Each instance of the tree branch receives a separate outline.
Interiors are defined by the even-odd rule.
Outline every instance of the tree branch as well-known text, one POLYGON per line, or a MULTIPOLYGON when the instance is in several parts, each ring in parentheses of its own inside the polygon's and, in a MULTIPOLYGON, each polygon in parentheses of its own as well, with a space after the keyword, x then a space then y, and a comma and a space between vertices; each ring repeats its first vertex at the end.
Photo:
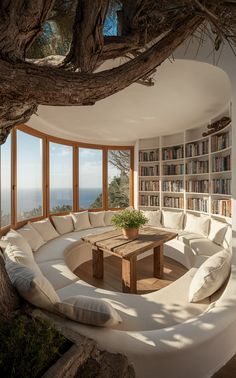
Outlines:
POLYGON ((47 105, 90 105, 123 89, 149 73, 171 55, 171 54, 185 39, 195 31, 202 21, 202 18, 198 16, 188 16, 181 24, 172 30, 164 37, 141 55, 130 61, 118 67, 105 71, 92 74, 78 73, 68 72, 57 68, 45 67, 38 67, 32 64, 26 63, 18 63, 14 65, 0 60, 0 67, 1 73, 0 84, 2 93, 8 94, 10 87, 12 92, 20 100, 27 102, 34 101, 35 103, 47 105))
POLYGON ((109 3, 109 0, 78 0, 78 2, 73 30, 73 37, 70 50, 65 59, 64 65, 70 66, 74 69, 78 68, 83 72, 93 72, 97 64, 100 55, 101 55, 104 43, 103 32, 103 27, 109 3))

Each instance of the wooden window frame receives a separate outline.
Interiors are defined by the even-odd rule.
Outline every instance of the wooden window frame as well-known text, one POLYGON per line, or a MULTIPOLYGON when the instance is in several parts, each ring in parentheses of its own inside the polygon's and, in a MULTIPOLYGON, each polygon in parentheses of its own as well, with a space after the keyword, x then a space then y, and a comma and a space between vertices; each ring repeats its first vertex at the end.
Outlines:
POLYGON ((34 129, 26 125, 20 125, 11 130, 11 212, 11 225, 5 227, 0 230, 0 235, 4 234, 11 228, 17 229, 21 227, 29 221, 35 221, 55 215, 65 215, 70 212, 50 213, 50 194, 49 179, 50 175, 49 158, 49 146, 50 142, 69 146, 73 147, 73 155, 72 159, 73 169, 72 168, 73 176, 72 212, 77 212, 87 210, 91 211, 120 210, 120 208, 108 208, 108 150, 130 150, 130 206, 134 206, 134 146, 119 146, 94 144, 79 142, 52 136, 34 129), (24 132, 31 135, 42 139, 42 148, 43 154, 42 159, 43 171, 42 182, 43 194, 43 216, 31 218, 18 222, 17 221, 17 136, 17 130, 24 132), (103 204, 102 208, 96 209, 79 209, 79 202, 79 148, 97 149, 102 151, 102 181, 103 185, 102 190, 103 200, 103 204))

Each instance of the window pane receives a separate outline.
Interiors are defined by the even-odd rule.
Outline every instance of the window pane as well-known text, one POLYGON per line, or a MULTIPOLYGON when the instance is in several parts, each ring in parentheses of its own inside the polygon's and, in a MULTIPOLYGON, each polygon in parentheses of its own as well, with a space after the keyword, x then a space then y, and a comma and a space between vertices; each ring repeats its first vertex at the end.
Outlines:
POLYGON ((1 153, 1 213, 0 226, 1 228, 11 224, 11 135, 9 135, 6 142, 2 145, 0 149, 1 153))
POLYGON ((18 130, 17 131, 17 221, 28 219, 34 217, 41 216, 43 212, 42 207, 43 192, 42 181, 42 139, 23 132, 18 130))
POLYGON ((109 150, 108 155, 108 204, 109 208, 119 208, 119 207, 123 208, 129 206, 130 196, 130 150, 109 150))
POLYGON ((73 147, 55 143, 50 143, 49 147, 50 149, 50 211, 54 213, 68 211, 72 210, 73 196, 73 147))
POLYGON ((79 148, 79 206, 81 209, 94 208, 102 208, 102 150, 97 149, 79 148))

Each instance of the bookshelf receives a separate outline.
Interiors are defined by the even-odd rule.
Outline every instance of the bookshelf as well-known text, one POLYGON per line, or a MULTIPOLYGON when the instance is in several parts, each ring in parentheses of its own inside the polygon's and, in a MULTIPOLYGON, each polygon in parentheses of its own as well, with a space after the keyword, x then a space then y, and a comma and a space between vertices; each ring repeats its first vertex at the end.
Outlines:
POLYGON ((150 139, 144 139, 139 141, 139 207, 142 209, 178 209, 185 212, 200 213, 206 214, 210 216, 227 218, 231 218, 231 171, 232 167, 231 156, 232 134, 230 123, 226 128, 208 136, 202 138, 202 133, 206 130, 206 126, 187 130, 181 133, 150 139))

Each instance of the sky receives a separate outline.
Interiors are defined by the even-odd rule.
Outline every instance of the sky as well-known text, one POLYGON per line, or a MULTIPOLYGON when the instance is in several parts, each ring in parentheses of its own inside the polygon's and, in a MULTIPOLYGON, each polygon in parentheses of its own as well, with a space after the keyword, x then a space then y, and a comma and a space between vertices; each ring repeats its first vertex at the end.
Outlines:
MULTIPOLYGON (((41 188, 42 184, 42 140, 18 130, 17 133, 17 185, 19 189, 28 189, 41 188)), ((73 174, 72 169, 73 155, 73 151, 72 147, 55 143, 50 143, 50 188, 71 188, 73 174)), ((97 149, 79 148, 79 184, 80 188, 102 188, 102 150, 97 149)), ((11 153, 10 149, 11 141, 9 136, 5 144, 1 148, 1 185, 2 189, 10 189, 10 173, 11 153)), ((119 171, 109 164, 108 175, 108 181, 110 182, 114 176, 119 175, 119 171)))

